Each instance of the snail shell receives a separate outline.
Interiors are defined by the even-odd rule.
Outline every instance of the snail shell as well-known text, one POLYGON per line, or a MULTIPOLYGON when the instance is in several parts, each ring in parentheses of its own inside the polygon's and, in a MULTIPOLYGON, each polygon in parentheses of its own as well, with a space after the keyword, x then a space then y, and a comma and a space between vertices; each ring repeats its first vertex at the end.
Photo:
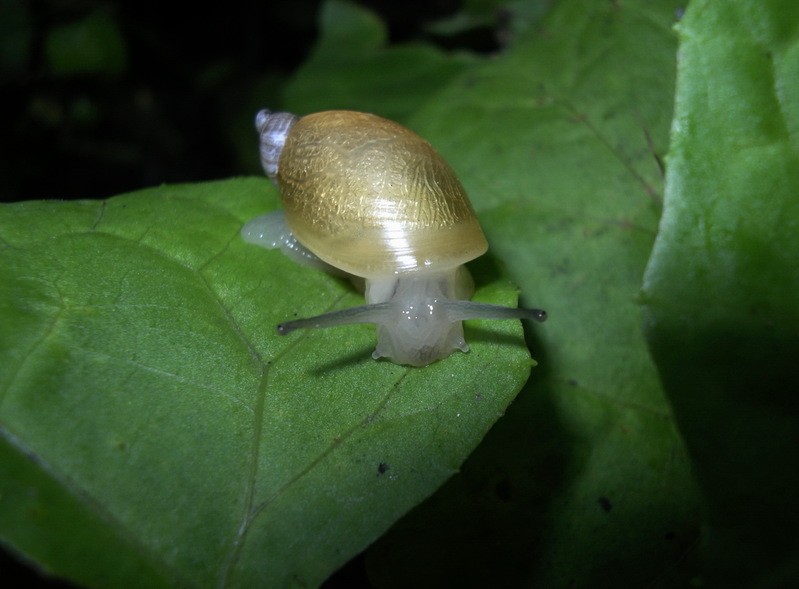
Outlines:
POLYGON ((417 271, 423 268, 441 268, 458 266, 483 254, 488 246, 464 189, 453 171, 428 142, 399 124, 371 114, 347 111, 329 111, 309 115, 294 121, 283 146, 276 178, 281 192, 287 224, 300 242, 329 264, 358 277, 417 271))
POLYGON ((488 246, 465 191, 452 169, 428 142, 399 124, 368 113, 348 111, 324 111, 299 118, 289 113, 273 113, 263 110, 256 117, 263 168, 280 190, 284 212, 257 218, 242 229, 246 240, 267 247, 279 247, 298 261, 364 278, 367 305, 278 326, 281 334, 303 327, 324 327, 356 322, 377 323, 378 345, 373 357, 387 357, 401 364, 424 365, 448 355, 455 349, 469 350, 463 336, 461 321, 468 318, 545 318, 544 311, 499 307, 468 302, 472 292, 471 278, 463 264, 483 254, 488 246))

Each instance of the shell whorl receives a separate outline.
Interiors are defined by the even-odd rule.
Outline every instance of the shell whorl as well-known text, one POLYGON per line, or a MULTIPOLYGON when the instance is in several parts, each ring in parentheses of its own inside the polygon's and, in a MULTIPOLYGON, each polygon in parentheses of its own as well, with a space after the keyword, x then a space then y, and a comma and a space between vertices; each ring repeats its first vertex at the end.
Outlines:
POLYGON ((284 112, 272 112, 265 109, 258 112, 255 119, 255 125, 260 137, 260 159, 266 174, 277 185, 278 162, 287 137, 291 129, 300 118, 290 113, 284 112))

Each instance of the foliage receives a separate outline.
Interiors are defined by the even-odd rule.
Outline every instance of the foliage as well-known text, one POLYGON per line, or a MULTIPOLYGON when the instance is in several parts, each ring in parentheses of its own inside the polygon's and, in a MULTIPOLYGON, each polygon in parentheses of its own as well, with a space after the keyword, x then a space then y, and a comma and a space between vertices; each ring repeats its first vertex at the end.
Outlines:
POLYGON ((22 203, 0 209, 0 367, 0 491, 0 530, 4 539, 51 571, 90 586, 317 584, 371 543, 346 569, 377 587, 428 585, 570 587, 673 586, 743 580, 764 586, 791 585, 797 574, 791 500, 796 494, 796 372, 789 367, 797 349, 796 108, 797 9, 787 0, 694 1, 685 13, 677 0, 610 2, 467 2, 461 12, 428 28, 445 47, 489 22, 501 41, 494 56, 442 49, 422 41, 392 44, 384 22, 358 5, 330 0, 320 9, 320 37, 302 66, 283 84, 272 73, 242 85, 226 121, 245 167, 254 164, 252 111, 263 106, 302 113, 331 108, 363 109, 397 119, 426 137, 459 171, 492 247, 488 256, 472 265, 481 299, 513 304, 514 292, 505 276, 520 286, 522 303, 548 309, 550 320, 524 334, 538 365, 504 417, 476 445, 517 393, 531 364, 517 323, 469 325, 471 351, 418 371, 368 359, 373 330, 361 325, 285 339, 274 337, 271 326, 288 316, 356 304, 360 298, 347 284, 240 242, 237 230, 245 220, 277 205, 276 194, 265 180, 246 179, 163 187, 100 201, 22 203))
POLYGON ((799 580, 799 545, 793 532, 799 524, 794 502, 799 493, 799 373, 796 362, 799 351, 799 6, 794 2, 740 1, 724 7, 712 1, 694 2, 680 25, 681 51, 665 207, 655 248, 647 270, 644 291, 647 336, 695 465, 706 501, 706 537, 709 581, 718 586, 788 587, 799 580))

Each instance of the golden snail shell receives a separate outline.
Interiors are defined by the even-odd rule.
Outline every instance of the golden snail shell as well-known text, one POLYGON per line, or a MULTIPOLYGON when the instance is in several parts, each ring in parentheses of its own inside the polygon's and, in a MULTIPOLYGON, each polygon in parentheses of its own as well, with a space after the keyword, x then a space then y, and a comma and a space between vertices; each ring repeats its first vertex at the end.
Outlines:
POLYGON ((543 321, 547 315, 541 310, 515 309, 469 302, 472 282, 463 264, 485 253, 488 246, 464 189, 451 168, 425 140, 401 125, 371 114, 348 111, 325 111, 300 118, 288 113, 273 113, 263 110, 255 118, 261 140, 260 149, 263 168, 280 189, 284 211, 257 218, 246 225, 242 233, 247 241, 270 248, 279 247, 299 261, 365 278, 367 305, 279 325, 280 334, 306 327, 323 327, 358 322, 378 324, 378 344, 373 358, 387 357, 398 363, 420 366, 447 356, 455 349, 468 350, 460 321, 472 318, 532 318, 543 321))
POLYGON ((367 277, 375 275, 416 271, 421 268, 445 268, 459 266, 485 253, 488 246, 464 189, 451 168, 426 141, 401 125, 371 114, 347 111, 328 111, 305 116, 297 121, 286 139, 277 176, 287 222, 297 239, 326 262, 351 274, 367 277))

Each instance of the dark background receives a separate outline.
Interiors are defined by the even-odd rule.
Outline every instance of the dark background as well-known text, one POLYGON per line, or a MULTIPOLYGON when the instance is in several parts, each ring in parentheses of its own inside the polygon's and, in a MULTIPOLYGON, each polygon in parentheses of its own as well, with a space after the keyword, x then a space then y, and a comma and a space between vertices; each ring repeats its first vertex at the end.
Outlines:
MULTIPOLYGON (((255 88, 268 88, 258 105, 279 108, 280 85, 307 56, 316 38, 319 0, 280 0, 221 3, 182 12, 168 12, 179 5, 147 1, 128 2, 0 0, 0 82, 4 105, 0 112, 0 200, 100 198, 162 183, 200 181, 261 172, 254 159, 242 159, 242 135, 231 132, 244 122, 251 127, 255 88), (94 25, 113 29, 96 47, 79 48, 82 33, 94 25)), ((477 27, 466 34, 440 38, 426 32, 426 23, 454 14, 461 4, 456 0, 405 1, 359 0, 385 20, 392 43, 421 39, 442 47, 491 52, 496 46, 491 29, 477 27)), ((252 149, 257 149, 253 130, 252 149)))

